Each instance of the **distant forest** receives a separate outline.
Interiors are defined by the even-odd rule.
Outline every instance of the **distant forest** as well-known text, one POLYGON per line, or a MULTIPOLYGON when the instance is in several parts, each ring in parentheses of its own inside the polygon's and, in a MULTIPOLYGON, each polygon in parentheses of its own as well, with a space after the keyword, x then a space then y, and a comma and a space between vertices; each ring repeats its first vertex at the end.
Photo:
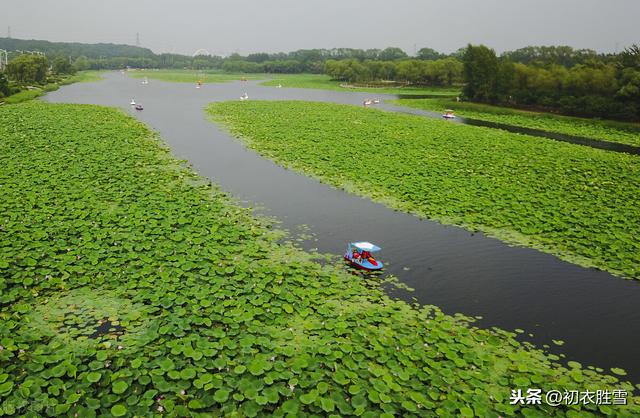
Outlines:
POLYGON ((73 70, 91 70, 131 68, 152 68, 209 70, 240 73, 307 73, 326 74, 339 81, 354 84, 396 83, 402 85, 431 86, 460 86, 463 92, 462 99, 493 104, 542 109, 574 115, 636 121, 640 120, 640 47, 633 45, 619 53, 604 54, 588 49, 577 49, 567 46, 531 46, 499 54, 484 45, 469 45, 451 54, 444 54, 429 48, 420 49, 414 58, 400 48, 370 49, 335 48, 331 49, 307 49, 284 53, 255 53, 244 56, 235 53, 227 57, 199 55, 195 57, 177 54, 156 54, 150 49, 126 45, 68 43, 0 38, 0 48, 10 51, 10 61, 32 50, 44 53, 50 62, 61 68, 65 59, 73 70))

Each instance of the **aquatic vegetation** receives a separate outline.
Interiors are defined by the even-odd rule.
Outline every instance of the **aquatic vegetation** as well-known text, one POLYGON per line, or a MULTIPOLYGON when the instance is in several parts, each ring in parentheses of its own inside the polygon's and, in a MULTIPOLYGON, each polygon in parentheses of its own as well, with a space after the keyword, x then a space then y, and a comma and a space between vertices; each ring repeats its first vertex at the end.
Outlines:
POLYGON ((440 112, 448 108, 454 109, 459 116, 492 122, 528 128, 536 129, 563 134, 632 145, 640 146, 640 124, 563 116, 547 113, 533 112, 468 102, 459 102, 443 99, 401 99, 392 102, 397 104, 425 110, 440 112))
POLYGON ((147 128, 118 110, 95 106, 46 104, 38 101, 0 108, 0 324, 0 414, 38 416, 246 416, 412 416, 569 415, 592 416, 640 413, 640 398, 630 395, 627 406, 594 405, 563 407, 510 405, 511 389, 524 388, 593 390, 614 389, 633 391, 633 385, 576 363, 564 366, 557 357, 516 341, 514 332, 476 329, 469 317, 445 315, 434 307, 415 308, 387 297, 383 291, 332 266, 321 266, 307 253, 279 241, 282 235, 174 160, 147 128))
POLYGON ((126 72, 128 76, 136 78, 145 78, 171 82, 178 82, 195 83, 199 81, 206 83, 221 83, 225 82, 238 81, 242 78, 249 80, 257 80, 267 78, 263 75, 249 74, 232 74, 209 71, 185 70, 138 70, 126 72))
POLYGON ((85 71, 81 71, 63 80, 58 84, 62 85, 66 85, 74 83, 97 82, 103 79, 102 74, 106 71, 94 70, 89 70, 85 71))
POLYGON ((58 90, 60 85, 66 85, 81 82, 94 82, 99 81, 103 78, 99 75, 103 71, 81 71, 74 75, 63 78, 57 83, 50 83, 45 85, 40 88, 34 88, 30 90, 24 90, 0 100, 5 102, 7 104, 16 104, 35 99, 41 96, 47 92, 58 90))
POLYGON ((409 115, 396 114, 354 106, 295 101, 279 102, 254 101, 250 103, 227 102, 211 104, 208 110, 216 120, 228 126, 232 133, 245 139, 249 147, 282 164, 331 184, 402 210, 442 222, 484 231, 507 242, 538 248, 580 265, 597 267, 625 277, 640 279, 640 183, 640 160, 633 156, 492 129, 461 125, 409 115))
POLYGON ((455 96, 460 94, 460 89, 443 87, 405 87, 401 88, 397 87, 378 88, 356 87, 341 87, 343 83, 333 80, 328 75, 310 74, 291 74, 273 75, 268 75, 271 80, 261 83, 261 85, 268 86, 280 86, 290 88, 300 88, 319 89, 341 91, 368 92, 382 94, 404 94, 423 95, 427 94, 432 95, 455 96))
POLYGON ((43 95, 44 91, 40 89, 34 89, 30 90, 24 90, 12 95, 1 100, 8 104, 14 104, 21 103, 27 101, 32 100, 43 95))

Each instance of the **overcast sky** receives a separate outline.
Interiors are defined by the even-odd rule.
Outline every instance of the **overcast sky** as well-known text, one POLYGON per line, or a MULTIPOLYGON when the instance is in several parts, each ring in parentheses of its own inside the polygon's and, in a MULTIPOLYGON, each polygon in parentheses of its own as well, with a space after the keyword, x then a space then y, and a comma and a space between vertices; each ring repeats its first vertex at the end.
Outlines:
POLYGON ((640 42, 640 0, 336 0, 34 0, 0 0, 0 36, 6 36, 9 25, 14 38, 95 43, 104 42, 135 44, 136 32, 140 32, 140 44, 157 52, 191 53, 202 47, 214 54, 288 51, 306 48, 352 47, 365 49, 397 46, 412 54, 415 49, 427 46, 443 52, 451 52, 468 43, 484 43, 500 52, 530 45, 567 45, 609 52, 640 42))

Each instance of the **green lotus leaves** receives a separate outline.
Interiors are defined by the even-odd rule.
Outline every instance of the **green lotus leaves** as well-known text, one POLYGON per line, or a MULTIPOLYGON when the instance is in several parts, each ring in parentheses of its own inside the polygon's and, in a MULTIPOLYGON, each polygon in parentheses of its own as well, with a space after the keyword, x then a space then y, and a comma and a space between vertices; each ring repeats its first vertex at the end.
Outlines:
POLYGON ((400 99, 392 102, 397 104, 430 111, 441 112, 445 109, 450 108, 455 110, 459 116, 473 119, 547 131, 576 136, 640 146, 640 130, 637 125, 629 123, 570 117, 546 113, 539 113, 467 102, 459 102, 443 99, 400 99))
POLYGON ((230 392, 224 389, 219 389, 215 392, 214 396, 214 400, 219 403, 222 403, 226 401, 229 397, 230 392))
MULTIPOLYGON (((637 209, 640 192, 640 160, 636 156, 507 132, 496 129, 449 123, 445 121, 339 104, 295 101, 233 102, 212 103, 208 109, 214 120, 223 124, 251 148, 282 165, 358 195, 373 199, 391 207, 447 224, 455 224, 473 231, 480 230, 505 242, 536 248, 585 267, 596 267, 624 277, 640 279, 640 213, 637 209)), ((632 136, 640 144, 640 132, 636 131, 632 136)))
POLYGON ((92 372, 87 374, 87 380, 92 383, 96 383, 101 379, 102 375, 101 373, 97 372, 92 372))
MULTIPOLYGON (((447 316, 434 307, 415 307, 388 297, 376 284, 358 280, 333 265, 295 247, 267 219, 259 219, 172 158, 147 128, 117 110, 94 106, 56 105, 35 102, 0 108, 0 333, 0 408, 5 415, 19 415, 26 404, 33 407, 31 415, 108 416, 213 416, 348 416, 459 415, 465 406, 482 416, 524 415, 524 408, 507 405, 514 382, 528 382, 547 391, 555 387, 632 390, 631 385, 599 370, 560 365, 560 358, 515 340, 513 333, 475 328, 471 318, 447 316)), ((599 410, 602 414, 640 415, 633 395, 626 406, 599 410)), ((565 416, 568 408, 558 407, 554 412, 565 416)))
POLYGON ((127 409, 124 405, 120 404, 118 404, 113 406, 110 410, 112 415, 116 417, 120 417, 126 415, 127 413, 127 409))
POLYGON ((125 392, 128 388, 129 387, 127 383, 123 381, 117 381, 112 384, 112 392, 116 394, 121 394, 125 392))
POLYGON ((615 374, 621 376, 625 376, 627 374, 625 370, 618 368, 612 368, 611 371, 615 374))

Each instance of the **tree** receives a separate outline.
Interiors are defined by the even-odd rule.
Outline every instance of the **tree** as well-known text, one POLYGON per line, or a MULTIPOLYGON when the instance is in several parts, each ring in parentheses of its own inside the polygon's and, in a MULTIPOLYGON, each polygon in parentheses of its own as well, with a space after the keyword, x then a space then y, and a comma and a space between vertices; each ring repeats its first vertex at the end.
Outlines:
POLYGON ((463 58, 463 65, 466 84, 463 91, 464 96, 472 100, 492 103, 496 101, 496 93, 498 69, 498 60, 495 51, 483 45, 476 46, 468 45, 463 58))
POLYGON ((73 64, 74 68, 78 71, 82 71, 87 70, 91 68, 91 64, 90 60, 86 57, 85 56, 81 56, 77 58, 76 58, 73 64))
POLYGON ((446 55, 438 52, 431 48, 422 48, 418 51, 417 55, 417 58, 423 60, 436 60, 441 59, 446 57, 446 55))
POLYGON ((45 56, 38 55, 20 55, 8 63, 7 70, 7 74, 9 78, 18 82, 22 83, 37 82, 41 82, 45 81, 46 76, 48 69, 48 62, 45 56))
POLYGON ((7 78, 6 74, 2 73, 0 73, 0 98, 6 96, 8 96, 10 93, 8 78, 7 78))
POLYGON ((56 74, 71 74, 75 73, 75 69, 67 58, 63 57, 57 57, 53 59, 52 64, 53 72, 56 74))
POLYGON ((381 51, 378 55, 378 60, 389 61, 400 60, 408 58, 408 56, 402 49, 395 47, 388 47, 381 51))

